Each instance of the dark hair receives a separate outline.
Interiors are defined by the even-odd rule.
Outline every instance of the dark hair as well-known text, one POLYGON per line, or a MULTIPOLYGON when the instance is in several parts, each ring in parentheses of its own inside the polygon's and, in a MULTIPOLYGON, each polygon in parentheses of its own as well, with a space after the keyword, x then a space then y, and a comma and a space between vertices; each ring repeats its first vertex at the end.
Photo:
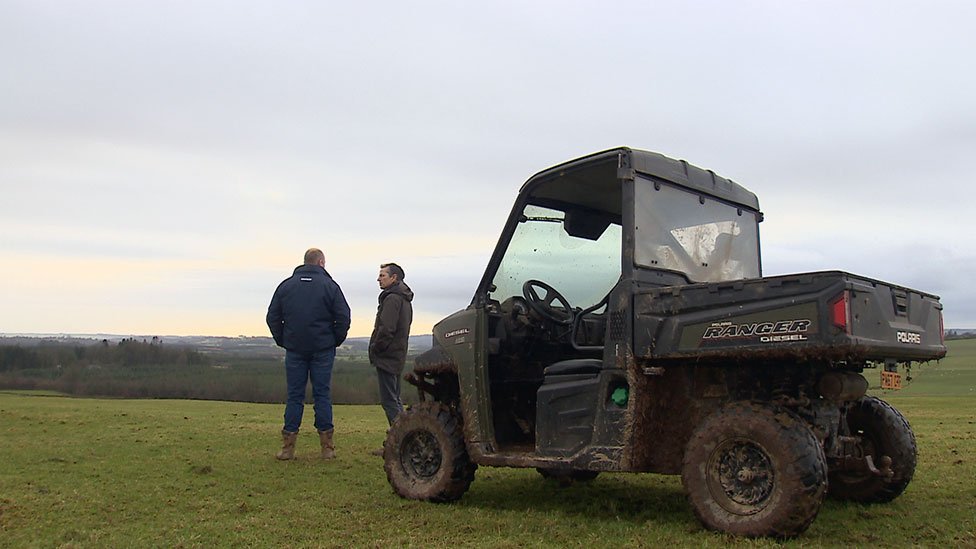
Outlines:
POLYGON ((387 263, 379 265, 381 269, 386 268, 390 274, 396 277, 397 281, 401 281, 404 280, 405 276, 403 269, 398 264, 394 263, 387 263))

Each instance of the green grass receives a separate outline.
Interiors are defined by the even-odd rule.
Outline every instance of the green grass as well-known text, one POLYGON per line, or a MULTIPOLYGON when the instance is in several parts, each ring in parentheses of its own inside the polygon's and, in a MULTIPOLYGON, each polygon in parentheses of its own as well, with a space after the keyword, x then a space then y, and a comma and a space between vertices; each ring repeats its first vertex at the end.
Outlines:
POLYGON ((797 539, 783 543, 772 540, 743 540, 703 530, 686 502, 677 477, 645 474, 603 474, 593 482, 564 488, 543 480, 532 470, 480 468, 469 492, 455 504, 434 504, 402 500, 388 487, 380 459, 367 454, 384 439, 385 421, 379 406, 336 406, 337 461, 316 460, 317 435, 309 428, 299 436, 298 461, 276 462, 282 406, 209 401, 80 399, 40 393, 0 392, 0 547, 93 547, 326 546, 627 547, 918 546, 976 547, 976 400, 967 386, 976 370, 976 341, 952 342, 947 360, 912 371, 916 379, 903 391, 883 395, 906 415, 918 436, 919 463, 915 478, 903 496, 886 505, 863 505, 827 501, 811 528, 797 539))
MULTIPOLYGON (((949 351, 946 357, 940 361, 916 365, 911 371, 912 378, 910 382, 903 381, 903 389, 895 393, 901 396, 963 396, 976 397, 976 339, 949 340, 947 344, 949 351)), ((865 373, 873 384, 880 384, 880 374, 865 373)))

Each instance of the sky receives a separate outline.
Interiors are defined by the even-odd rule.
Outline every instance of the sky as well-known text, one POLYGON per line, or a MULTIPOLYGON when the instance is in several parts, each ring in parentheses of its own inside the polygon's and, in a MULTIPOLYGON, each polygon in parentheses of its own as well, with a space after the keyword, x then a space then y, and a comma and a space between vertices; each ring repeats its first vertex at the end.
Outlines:
POLYGON ((547 1, 489 2, 175 1, 171 2, 0 0, 0 333, 96 333, 174 335, 268 335, 264 317, 273 290, 301 261, 306 248, 319 246, 353 310, 352 336, 369 336, 376 307, 378 265, 396 260, 415 294, 413 334, 429 333, 436 320, 468 305, 520 186, 540 169, 617 145, 656 151, 714 171, 755 191, 765 216, 761 231, 764 275, 839 269, 941 295, 947 328, 976 328, 973 162, 976 158, 976 3, 965 1, 547 1))

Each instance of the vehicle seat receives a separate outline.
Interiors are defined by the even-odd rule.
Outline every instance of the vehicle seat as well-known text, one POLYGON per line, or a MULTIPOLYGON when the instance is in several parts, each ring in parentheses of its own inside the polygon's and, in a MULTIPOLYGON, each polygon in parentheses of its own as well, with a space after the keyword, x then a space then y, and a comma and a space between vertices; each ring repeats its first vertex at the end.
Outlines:
POLYGON ((599 359, 572 359, 557 362, 545 368, 543 372, 545 377, 562 375, 597 374, 603 369, 603 361, 599 359))

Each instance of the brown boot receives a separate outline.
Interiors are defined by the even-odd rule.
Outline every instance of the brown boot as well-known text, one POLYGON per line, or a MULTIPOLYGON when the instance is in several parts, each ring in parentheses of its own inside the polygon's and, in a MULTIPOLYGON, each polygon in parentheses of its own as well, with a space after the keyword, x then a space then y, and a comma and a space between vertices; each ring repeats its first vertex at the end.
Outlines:
POLYGON ((326 460, 333 459, 336 457, 333 440, 334 429, 330 429, 325 431, 318 431, 320 437, 321 451, 321 457, 326 460))
POLYGON ((298 433, 285 431, 282 431, 283 444, 282 449, 274 456, 279 460, 290 460, 295 458, 295 449, 298 433))

